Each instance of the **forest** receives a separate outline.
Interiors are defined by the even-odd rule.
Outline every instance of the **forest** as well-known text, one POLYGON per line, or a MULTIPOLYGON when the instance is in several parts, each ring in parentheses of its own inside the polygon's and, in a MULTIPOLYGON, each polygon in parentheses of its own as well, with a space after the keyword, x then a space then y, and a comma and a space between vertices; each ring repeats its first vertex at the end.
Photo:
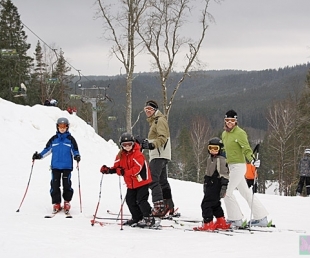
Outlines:
POLYGON ((159 68, 159 72, 132 73, 130 82, 132 102, 128 102, 128 74, 112 76, 82 76, 73 71, 66 59, 64 51, 50 48, 38 40, 34 59, 27 54, 30 46, 16 7, 9 1, 1 1, 0 12, 0 97, 20 105, 44 105, 46 100, 57 99, 57 108, 64 110, 77 109, 77 115, 92 126, 96 132, 106 140, 113 139, 117 144, 120 134, 130 129, 134 135, 147 138, 148 126, 143 109, 146 101, 152 99, 159 103, 160 110, 165 111, 169 110, 169 123, 172 142, 172 160, 169 164, 169 176, 178 179, 199 182, 203 181, 206 158, 208 154, 206 147, 211 137, 220 136, 223 129, 223 118, 227 110, 234 109, 238 114, 238 123, 248 134, 252 147, 259 143, 261 164, 259 171, 259 192, 264 193, 270 182, 278 182, 277 195, 295 195, 298 178, 298 164, 305 148, 310 147, 310 124, 309 120, 310 104, 310 63, 300 64, 290 67, 257 71, 226 70, 214 71, 189 69, 184 72, 174 72, 172 68, 163 80, 163 71, 159 68), (163 87, 167 89, 166 95, 175 97, 170 101, 164 100, 163 87), (133 110, 129 120, 128 110, 133 110))

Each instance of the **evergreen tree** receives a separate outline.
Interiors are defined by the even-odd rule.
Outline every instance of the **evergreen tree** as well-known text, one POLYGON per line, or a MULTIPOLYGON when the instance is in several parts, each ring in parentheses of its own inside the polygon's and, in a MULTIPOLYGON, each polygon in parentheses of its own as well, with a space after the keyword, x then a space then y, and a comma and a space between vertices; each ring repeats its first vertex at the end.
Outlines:
POLYGON ((300 142, 303 147, 310 147, 310 123, 309 119, 310 115, 310 68, 307 74, 305 86, 301 95, 298 105, 297 110, 298 114, 297 135, 300 142))
POLYGON ((41 41, 38 41, 36 46, 35 53, 35 62, 34 71, 32 74, 32 79, 31 81, 32 89, 31 93, 27 94, 33 94, 33 98, 34 102, 33 104, 39 103, 43 104, 46 99, 48 98, 47 95, 47 81, 46 83, 47 77, 47 65, 44 61, 44 56, 40 42, 41 41))
POLYGON ((60 49, 59 57, 57 61, 56 67, 55 71, 52 72, 52 78, 57 78, 57 81, 54 93, 53 94, 53 98, 55 98, 58 102, 58 106, 62 109, 66 109, 69 101, 69 93, 70 89, 68 84, 70 83, 73 76, 71 75, 66 74, 71 71, 70 67, 66 65, 66 61, 64 57, 64 52, 60 49))
POLYGON ((22 23, 17 9, 13 4, 11 0, 0 0, 0 49, 1 53, 0 60, 0 97, 18 103, 25 103, 25 98, 14 98, 14 92, 19 89, 22 83, 27 87, 29 83, 29 75, 32 62, 32 58, 27 55, 27 51, 31 45, 26 43, 27 37, 25 32, 24 32, 22 23))
POLYGON ((174 161, 178 166, 178 173, 176 177, 177 178, 183 180, 196 182, 196 178, 197 176, 196 172, 197 168, 194 163, 194 159, 192 142, 189 130, 187 128, 183 127, 177 139, 178 143, 175 150, 176 154, 174 161))

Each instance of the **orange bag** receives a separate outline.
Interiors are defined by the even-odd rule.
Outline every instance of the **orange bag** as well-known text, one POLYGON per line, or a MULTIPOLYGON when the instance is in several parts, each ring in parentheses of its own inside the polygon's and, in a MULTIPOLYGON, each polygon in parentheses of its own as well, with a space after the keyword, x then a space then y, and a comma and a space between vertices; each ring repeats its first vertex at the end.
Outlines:
POLYGON ((247 163, 246 166, 247 166, 245 177, 247 179, 254 179, 255 177, 256 171, 256 167, 250 163, 247 163))

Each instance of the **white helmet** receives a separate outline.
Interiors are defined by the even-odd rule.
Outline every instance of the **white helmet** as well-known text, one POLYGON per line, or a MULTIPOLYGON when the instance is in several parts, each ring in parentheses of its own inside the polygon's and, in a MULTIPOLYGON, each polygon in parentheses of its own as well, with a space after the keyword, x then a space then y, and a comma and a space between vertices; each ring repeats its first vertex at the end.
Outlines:
POLYGON ((304 154, 310 154, 310 149, 308 147, 306 150, 305 148, 304 154))

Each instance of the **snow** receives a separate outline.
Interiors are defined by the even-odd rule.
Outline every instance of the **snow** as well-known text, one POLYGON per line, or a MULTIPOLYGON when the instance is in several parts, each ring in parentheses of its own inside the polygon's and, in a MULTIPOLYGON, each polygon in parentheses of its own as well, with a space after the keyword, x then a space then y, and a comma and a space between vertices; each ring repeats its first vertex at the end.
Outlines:
MULTIPOLYGON (((285 231, 268 233, 258 232, 251 234, 235 234, 231 236, 201 232, 193 232, 168 228, 161 230, 154 230, 123 227, 122 231, 120 225, 110 224, 102 227, 98 224, 91 226, 90 221, 99 201, 98 215, 108 217, 107 208, 118 213, 121 201, 125 198, 126 190, 123 180, 116 175, 103 175, 98 171, 103 164, 112 165, 119 146, 112 141, 107 141, 96 134, 91 126, 76 115, 72 115, 55 107, 36 105, 32 107, 13 104, 0 98, 0 128, 1 156, 0 191, 2 210, 0 214, 1 227, 0 232, 0 257, 75 257, 109 258, 116 257, 152 258, 163 257, 233 257, 299 257, 300 240, 301 236, 308 236, 310 231, 310 198, 256 194, 269 211, 268 219, 272 219, 278 229, 300 229, 306 232, 300 233, 285 231), (62 212, 51 219, 45 219, 44 215, 50 214, 52 206, 49 194, 50 170, 50 155, 42 160, 36 160, 32 166, 32 154, 43 149, 46 143, 56 130, 55 123, 59 117, 67 117, 70 122, 70 131, 77 141, 82 158, 78 171, 75 167, 72 173, 73 186, 75 193, 71 202, 73 219, 67 219, 62 212), (28 191, 18 213, 17 212, 26 190, 28 185, 28 191), (81 192, 82 212, 80 212, 79 188, 81 192), (99 187, 102 178, 102 188, 99 187), (98 197, 101 189, 101 198, 98 197)), ((175 204, 184 218, 201 219, 200 203, 203 196, 201 184, 170 179, 175 204)), ((249 220, 250 210, 237 191, 236 193, 245 217, 249 220)), ((310 252, 309 243, 302 243, 310 252)), ((124 213, 129 213, 126 205, 124 205, 124 213)), ((172 222, 162 221, 163 226, 172 222)))

